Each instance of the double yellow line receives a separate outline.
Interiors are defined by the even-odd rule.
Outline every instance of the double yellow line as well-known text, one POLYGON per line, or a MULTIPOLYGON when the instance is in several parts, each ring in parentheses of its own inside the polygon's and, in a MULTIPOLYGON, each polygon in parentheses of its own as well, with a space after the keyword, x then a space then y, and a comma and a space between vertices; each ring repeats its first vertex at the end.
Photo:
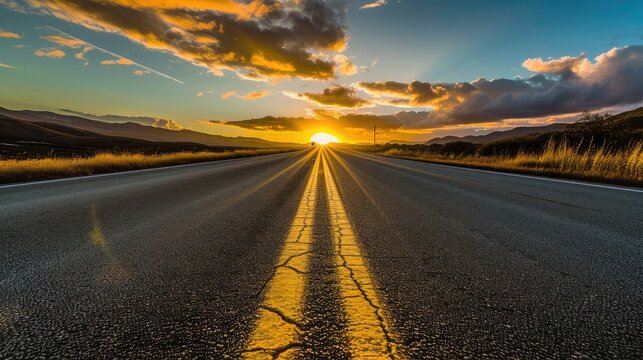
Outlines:
POLYGON ((257 319, 246 349, 243 354, 246 359, 296 358, 307 346, 302 341, 304 319, 302 313, 307 285, 315 216, 318 187, 319 171, 322 167, 329 212, 334 252, 334 260, 340 293, 340 299, 346 320, 346 332, 348 339, 348 352, 353 358, 388 359, 402 358, 387 317, 386 310, 379 298, 370 274, 329 166, 327 149, 320 148, 288 235, 285 241, 273 275, 263 292, 263 299, 258 311, 257 319))

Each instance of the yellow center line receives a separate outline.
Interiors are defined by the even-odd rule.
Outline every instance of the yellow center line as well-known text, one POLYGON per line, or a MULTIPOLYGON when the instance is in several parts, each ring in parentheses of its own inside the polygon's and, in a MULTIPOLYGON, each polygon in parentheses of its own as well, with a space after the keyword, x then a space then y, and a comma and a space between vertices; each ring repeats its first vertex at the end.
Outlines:
POLYGON ((278 357, 291 358, 299 352, 299 336, 303 321, 302 310, 307 278, 313 233, 312 227, 317 195, 317 182, 321 156, 321 152, 318 152, 312 171, 309 177, 301 200, 287 238, 284 244, 274 273, 264 289, 262 303, 258 311, 258 317, 243 358, 248 359, 270 359, 278 357))
POLYGON ((100 250, 104 260, 103 270, 97 276, 99 280, 104 281, 124 280, 128 275, 126 270, 115 256, 111 250, 107 239, 103 232, 102 227, 95 204, 91 204, 89 211, 92 228, 88 234, 93 245, 97 246, 100 250))
POLYGON ((353 358, 389 359, 404 358, 399 352, 400 348, 394 338, 393 332, 387 317, 386 310, 379 298, 373 281, 348 217, 341 197, 329 168, 326 150, 322 150, 324 176, 329 204, 329 209, 332 229, 333 241, 342 304, 347 318, 347 333, 350 344, 350 351, 353 358))

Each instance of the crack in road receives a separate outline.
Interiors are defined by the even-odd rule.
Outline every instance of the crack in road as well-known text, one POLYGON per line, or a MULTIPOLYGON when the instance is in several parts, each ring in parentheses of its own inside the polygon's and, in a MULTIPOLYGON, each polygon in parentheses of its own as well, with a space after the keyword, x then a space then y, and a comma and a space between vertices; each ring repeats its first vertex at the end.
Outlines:
MULTIPOLYGON (((271 277, 267 280, 261 290, 262 301, 258 308, 258 316, 246 350, 242 354, 245 359, 264 358, 297 357, 309 344, 305 344, 307 332, 304 327, 308 319, 303 315, 304 295, 308 290, 310 258, 314 251, 310 248, 313 241, 313 230, 321 227, 330 234, 333 242, 331 255, 333 259, 332 269, 337 275, 338 295, 336 299, 346 316, 347 351, 352 358, 404 359, 401 353, 402 347, 395 337, 384 307, 380 301, 371 275, 358 243, 329 166, 326 150, 322 148, 318 154, 299 206, 271 277), (315 216, 318 192, 318 179, 323 170, 325 198, 328 202, 328 217, 331 225, 321 224, 317 225, 315 216)), ((308 349, 314 352, 321 349, 308 349)))
POLYGON ((302 324, 286 315, 285 313, 278 309, 267 305, 261 305, 260 308, 273 313, 279 316, 282 320, 283 321, 296 326, 300 331, 302 327, 302 324))
POLYGON ((401 347, 392 334, 389 323, 380 304, 372 278, 358 244, 356 238, 328 164, 329 160, 324 155, 323 160, 324 177, 326 185, 326 193, 329 206, 331 225, 334 230, 332 234, 335 244, 336 265, 340 279, 341 296, 348 319, 348 332, 351 344, 351 352, 355 358, 371 357, 395 359, 404 357, 399 352, 401 347))
POLYGON ((312 251, 310 247, 313 241, 312 234, 317 197, 317 184, 320 160, 319 152, 316 159, 294 218, 288 235, 283 244, 277 265, 273 266, 273 273, 262 286, 258 295, 262 297, 253 331, 249 339, 246 350, 242 352, 243 358, 250 359, 264 358, 270 355, 274 360, 291 351, 296 354, 301 347, 300 341, 302 329, 303 318, 302 314, 303 300, 307 285, 308 277, 309 258, 312 251))

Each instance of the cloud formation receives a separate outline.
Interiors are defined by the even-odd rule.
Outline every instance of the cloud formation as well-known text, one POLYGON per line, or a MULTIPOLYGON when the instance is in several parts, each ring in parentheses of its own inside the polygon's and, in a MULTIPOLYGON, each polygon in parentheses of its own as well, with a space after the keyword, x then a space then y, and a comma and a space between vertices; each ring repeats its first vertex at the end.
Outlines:
POLYGON ((643 101, 643 46, 629 46, 622 48, 614 48, 598 56, 592 61, 582 54, 578 56, 544 60, 540 58, 527 59, 522 65, 535 74, 527 78, 502 79, 491 79, 479 78, 471 82, 451 83, 432 83, 417 81, 407 83, 392 81, 355 83, 353 87, 335 86, 318 93, 285 93, 291 97, 330 107, 313 109, 310 117, 267 117, 222 123, 250 130, 296 131, 310 129, 325 129, 339 131, 356 131, 369 132, 374 124, 381 130, 402 131, 415 131, 465 125, 499 122, 510 119, 514 122, 565 116, 587 110, 595 110, 612 107, 625 106, 643 101), (369 106, 373 104, 427 109, 420 111, 402 111, 391 114, 342 114, 333 109, 369 106), (371 99, 362 99, 355 94, 355 89, 360 89, 371 95, 371 99))
POLYGON ((271 94, 271 91, 263 90, 261 91, 251 91, 245 95, 238 97, 245 100, 254 100, 262 98, 271 94))
POLYGON ((250 130, 293 131, 298 131, 314 129, 327 129, 331 131, 371 131, 374 124, 380 129, 387 130, 397 129, 404 126, 403 112, 391 115, 359 114, 348 114, 344 115, 335 113, 330 113, 325 111, 314 117, 278 117, 268 116, 260 118, 226 122, 218 121, 212 121, 212 123, 237 127, 250 130))
MULTIPOLYGON (((163 77, 169 79, 178 83, 183 84, 183 82, 171 76, 138 63, 132 61, 120 55, 113 52, 90 43, 86 41, 76 37, 56 28, 50 26, 46 26, 42 27, 56 33, 67 39, 74 40, 85 44, 86 48, 89 47, 98 51, 109 55, 115 58, 117 60, 113 60, 113 64, 133 65, 139 68, 143 72, 140 74, 152 73, 163 77), (131 64, 127 63, 131 61, 131 64)), ((108 64, 112 64, 112 61, 108 61, 107 65, 108 64)), ((78 54, 76 54, 76 58, 78 58, 78 54)), ((84 53, 83 56, 84 59, 84 53)))
POLYGON ((432 83, 417 81, 406 83, 392 81, 378 82, 359 82, 354 86, 367 92, 375 97, 372 101, 382 104, 403 107, 426 107, 432 110, 425 117, 414 122, 415 127, 430 127, 442 124, 455 124, 497 121, 505 119, 538 117, 577 112, 639 102, 643 99, 643 46, 635 45, 622 48, 614 48, 596 57, 592 63, 583 53, 577 57, 564 57, 553 59, 531 58, 524 61, 523 66, 536 74, 526 78, 502 79, 489 79, 481 78, 471 82, 455 83, 432 83))
POLYGON ((240 95, 235 91, 228 91, 223 94, 222 93, 221 99, 225 100, 230 98, 233 97, 240 99, 247 100, 256 100, 267 96, 271 94, 273 92, 266 90, 262 90, 260 91, 251 91, 244 95, 240 95))
POLYGON ((6 38, 19 39, 22 37, 18 34, 13 32, 7 31, 0 29, 0 38, 6 38))
POLYGON ((82 50, 74 55, 75 58, 79 60, 85 61, 85 65, 88 65, 87 59, 85 58, 85 54, 92 50, 92 47, 88 46, 85 46, 82 50))
POLYGON ((0 68, 13 69, 15 69, 15 67, 11 65, 2 63, 0 63, 0 68))
POLYGON ((379 7, 387 4, 388 2, 388 0, 378 0, 371 2, 364 5, 359 8, 360 9, 370 9, 379 7))
POLYGON ((357 74, 359 70, 357 66, 351 62, 347 56, 340 54, 335 55, 334 59, 336 70, 339 74, 346 75, 352 75, 357 74))
POLYGON ((124 65, 128 66, 135 65, 135 62, 126 58, 117 58, 119 59, 104 60, 100 62, 101 64, 106 65, 124 65))
POLYGON ((230 91, 228 91, 223 94, 222 93, 221 99, 225 99, 224 100, 237 95, 236 91, 232 90, 230 91))
POLYGON ((34 52, 34 55, 40 57, 62 58, 66 55, 65 52, 57 48, 53 47, 49 48, 41 48, 34 52))
POLYGON ((57 35, 48 35, 41 38, 58 45, 75 49, 83 48, 80 51, 74 54, 74 58, 83 61, 85 65, 88 65, 88 61, 85 57, 85 54, 92 50, 92 46, 88 46, 86 42, 80 39, 65 36, 57 35))
POLYGON ((469 83, 442 83, 432 84, 427 82, 415 81, 408 83, 404 83, 393 81, 387 81, 383 82, 360 82, 356 84, 358 88, 372 95, 379 96, 390 96, 396 98, 380 101, 382 103, 397 106, 424 106, 443 107, 452 104, 462 97, 467 95, 476 90, 474 86, 469 83))
POLYGON ((16 0, 0 0, 0 5, 5 7, 11 10, 22 13, 26 13, 26 9, 15 1, 16 0))
POLYGON ((33 9, 94 30, 118 33, 151 49, 167 51, 196 65, 208 68, 212 73, 221 75, 223 70, 233 71, 243 78, 257 80, 267 80, 286 77, 295 77, 313 79, 329 79, 335 76, 335 63, 325 55, 343 51, 347 42, 345 24, 346 2, 338 0, 304 0, 292 1, 258 0, 247 1, 233 0, 210 1, 198 0, 186 1, 166 0, 156 1, 148 0, 116 1, 88 0, 29 0, 28 3, 33 9))
POLYGON ((358 108, 371 106, 370 102, 361 98, 355 94, 355 90, 350 87, 345 87, 340 85, 336 85, 325 89, 320 93, 307 92, 301 93, 284 92, 285 95, 293 98, 307 101, 318 105, 342 108, 358 108))
POLYGON ((48 35, 50 36, 45 36, 44 39, 56 44, 72 48, 79 48, 85 46, 85 42, 79 39, 69 38, 58 35, 48 35))

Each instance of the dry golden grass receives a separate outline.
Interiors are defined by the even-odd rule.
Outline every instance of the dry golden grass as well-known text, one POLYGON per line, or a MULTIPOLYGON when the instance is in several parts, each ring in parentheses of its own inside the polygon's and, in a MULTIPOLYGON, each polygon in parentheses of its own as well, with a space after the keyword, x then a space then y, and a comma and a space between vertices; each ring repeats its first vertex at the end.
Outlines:
POLYGON ((15 182, 58 178, 89 175, 121 171, 210 161, 264 155, 290 151, 285 149, 258 149, 256 150, 239 150, 219 152, 180 152, 168 154, 148 155, 134 153, 126 154, 101 153, 91 157, 65 158, 52 158, 17 160, 0 160, 0 182, 15 182))
POLYGON ((624 151, 610 151, 603 147, 595 147, 582 151, 564 142, 559 144, 550 141, 542 153, 529 153, 521 152, 514 156, 481 156, 477 155, 460 157, 452 156, 444 156, 423 152, 402 151, 395 149, 386 151, 383 155, 421 160, 431 162, 455 165, 462 165, 495 170, 502 170, 533 174, 572 178, 607 182, 643 186, 643 142, 634 144, 624 151))

